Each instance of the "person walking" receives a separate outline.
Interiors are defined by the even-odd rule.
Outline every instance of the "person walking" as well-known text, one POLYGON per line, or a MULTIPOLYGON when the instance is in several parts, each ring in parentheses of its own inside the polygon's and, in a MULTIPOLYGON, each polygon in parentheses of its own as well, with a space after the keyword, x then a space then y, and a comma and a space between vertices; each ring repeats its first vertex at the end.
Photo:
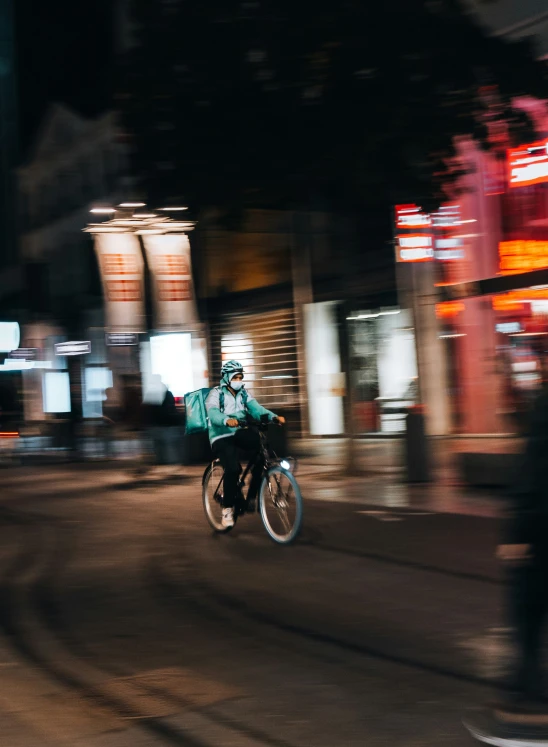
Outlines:
POLYGON ((516 658, 509 684, 511 693, 507 706, 548 709, 542 666, 542 646, 544 629, 548 614, 548 387, 545 380, 532 409, 525 447, 516 481, 511 491, 511 505, 503 542, 498 548, 498 557, 504 564, 508 582, 508 609, 515 636, 516 658))

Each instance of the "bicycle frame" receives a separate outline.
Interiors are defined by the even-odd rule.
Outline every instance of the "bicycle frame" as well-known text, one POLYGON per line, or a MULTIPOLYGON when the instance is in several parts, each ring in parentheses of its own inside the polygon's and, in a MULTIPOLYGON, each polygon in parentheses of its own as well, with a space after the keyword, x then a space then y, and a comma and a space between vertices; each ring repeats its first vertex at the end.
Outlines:
POLYGON ((271 453, 268 447, 266 434, 264 430, 259 427, 258 431, 260 439, 260 448, 255 457, 250 460, 240 476, 238 483, 238 497, 241 497, 245 505, 248 505, 248 499, 247 494, 244 495, 243 489, 247 478, 252 472, 258 463, 261 463, 261 481, 272 464, 271 453))
MULTIPOLYGON (((269 469, 280 462, 275 452, 268 447, 266 431, 266 425, 259 423, 253 423, 244 427, 256 427, 260 438, 260 449, 256 456, 250 460, 240 476, 237 488, 239 495, 247 505, 247 496, 243 492, 243 487, 247 478, 251 473, 256 464, 260 461, 262 462, 262 479, 269 469)), ((222 485, 224 477, 224 472, 215 489, 215 495, 217 495, 222 485)), ((202 483, 204 482, 209 466, 206 469, 202 478, 202 483)))

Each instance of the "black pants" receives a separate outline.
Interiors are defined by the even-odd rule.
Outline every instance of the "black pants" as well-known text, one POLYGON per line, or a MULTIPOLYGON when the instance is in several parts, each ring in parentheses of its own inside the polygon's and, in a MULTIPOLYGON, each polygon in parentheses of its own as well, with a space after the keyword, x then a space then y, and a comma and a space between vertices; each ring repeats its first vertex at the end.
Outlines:
POLYGON ((527 697, 533 698, 543 695, 542 654, 542 643, 544 628, 548 614, 548 558, 538 559, 531 564, 510 572, 509 587, 510 616, 516 632, 517 660, 510 684, 514 691, 527 697))
MULTIPOLYGON (((239 452, 244 452, 248 461, 257 456, 260 449, 260 438, 258 432, 248 429, 237 430, 235 435, 217 440, 213 445, 213 455, 219 459, 224 469, 223 507, 228 508, 234 507, 239 476, 242 468, 239 459, 239 452)), ((262 465, 259 461, 253 469, 251 482, 248 493, 248 498, 252 499, 257 495, 262 474, 262 465)))

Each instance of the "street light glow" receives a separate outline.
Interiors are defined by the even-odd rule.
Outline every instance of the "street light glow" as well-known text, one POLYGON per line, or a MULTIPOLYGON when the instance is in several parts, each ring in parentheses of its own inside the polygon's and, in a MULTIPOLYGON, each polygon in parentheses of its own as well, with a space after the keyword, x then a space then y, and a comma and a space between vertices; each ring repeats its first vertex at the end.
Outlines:
POLYGON ((185 206, 177 206, 175 207, 167 207, 159 208, 160 211, 167 212, 185 211, 189 208, 185 206))
POLYGON ((119 205, 119 207, 124 208, 134 208, 145 207, 147 203, 139 202, 134 202, 136 203, 131 202, 127 202, 119 205))
POLYGON ((115 208, 105 207, 98 207, 90 210, 91 213, 96 214, 111 214, 116 212, 115 208))

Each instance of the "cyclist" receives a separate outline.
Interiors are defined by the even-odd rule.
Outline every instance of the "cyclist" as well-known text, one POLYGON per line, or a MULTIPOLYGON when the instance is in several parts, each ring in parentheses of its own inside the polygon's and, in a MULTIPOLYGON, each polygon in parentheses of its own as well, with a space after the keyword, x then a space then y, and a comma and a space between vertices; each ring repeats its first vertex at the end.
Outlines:
MULTIPOLYGON (((234 507, 241 466, 238 456, 238 450, 246 452, 251 460, 260 450, 260 435, 252 429, 238 429, 238 421, 245 418, 247 414, 258 420, 266 414, 273 423, 284 424, 285 420, 260 405, 246 389, 244 383, 244 368, 239 362, 232 360, 225 363, 222 368, 220 386, 212 389, 207 398, 206 405, 209 422, 209 436, 214 456, 219 459, 224 470, 222 526, 228 528, 234 526, 234 507)), ((257 495, 262 474, 262 465, 258 464, 253 470, 251 482, 248 493, 248 500, 253 501, 257 495)))

